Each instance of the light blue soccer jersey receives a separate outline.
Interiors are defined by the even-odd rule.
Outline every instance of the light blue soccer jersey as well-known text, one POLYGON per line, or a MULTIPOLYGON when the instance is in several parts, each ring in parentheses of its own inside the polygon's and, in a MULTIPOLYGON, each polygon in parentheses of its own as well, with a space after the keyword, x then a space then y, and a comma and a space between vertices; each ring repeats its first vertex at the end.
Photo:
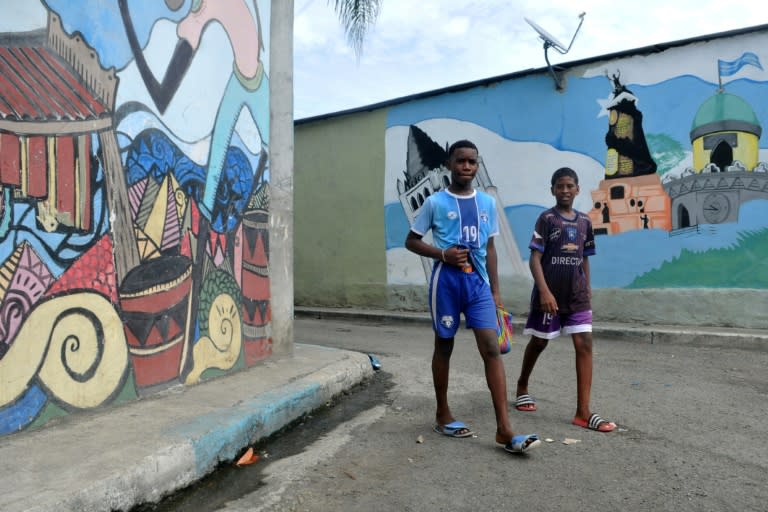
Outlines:
POLYGON ((488 240, 492 237, 498 235, 498 223, 495 201, 493 197, 481 191, 474 190, 472 194, 467 196, 456 195, 445 189, 428 197, 422 206, 410 230, 423 237, 431 229, 434 245, 442 250, 455 246, 463 246, 469 248, 472 262, 485 281, 489 282, 486 265, 487 247, 488 240))

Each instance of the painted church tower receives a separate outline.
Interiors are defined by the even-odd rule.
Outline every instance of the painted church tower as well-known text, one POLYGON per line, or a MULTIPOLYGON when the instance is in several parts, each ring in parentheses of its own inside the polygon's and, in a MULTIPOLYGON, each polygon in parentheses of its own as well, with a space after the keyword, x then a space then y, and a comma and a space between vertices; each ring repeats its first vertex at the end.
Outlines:
MULTIPOLYGON (((397 189, 400 201, 410 226, 426 200, 429 196, 450 186, 451 172, 446 166, 448 145, 444 148, 438 144, 426 133, 415 125, 410 125, 407 143, 406 163, 407 169, 403 171, 403 178, 397 180, 397 189)), ((482 157, 479 161, 479 169, 472 184, 474 188, 481 190, 495 198, 499 225, 500 243, 496 245, 505 262, 509 263, 514 273, 527 275, 528 270, 522 258, 504 210, 497 188, 492 182, 482 157)), ((427 282, 430 276, 433 262, 430 258, 420 257, 427 282)), ((427 234, 427 241, 431 240, 431 234, 427 234)))
POLYGON ((642 114, 637 108, 637 99, 631 91, 621 84, 617 74, 612 77, 614 86, 613 95, 607 108, 609 113, 609 125, 605 140, 607 147, 604 179, 600 181, 598 190, 592 190, 593 208, 589 213, 596 234, 614 234, 633 230, 654 228, 667 230, 671 228, 670 214, 671 202, 656 172, 657 166, 650 153, 642 126, 642 114))

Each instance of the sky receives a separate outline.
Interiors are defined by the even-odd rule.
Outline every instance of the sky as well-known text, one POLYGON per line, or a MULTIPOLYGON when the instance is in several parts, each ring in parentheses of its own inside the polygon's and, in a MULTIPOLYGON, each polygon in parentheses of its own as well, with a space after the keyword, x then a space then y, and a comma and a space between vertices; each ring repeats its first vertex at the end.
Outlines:
POLYGON ((466 2, 451 0, 382 0, 379 18, 367 37, 359 60, 347 42, 340 24, 327 0, 294 0, 294 118, 300 119, 357 108, 414 94, 526 70, 545 68, 543 43, 523 17, 532 19, 567 47, 579 23, 579 13, 586 12, 584 22, 569 52, 563 56, 550 48, 549 57, 551 64, 565 63, 643 47, 768 23, 768 4, 746 0, 723 2, 680 0, 643 0, 632 2, 621 0, 481 0, 466 2))

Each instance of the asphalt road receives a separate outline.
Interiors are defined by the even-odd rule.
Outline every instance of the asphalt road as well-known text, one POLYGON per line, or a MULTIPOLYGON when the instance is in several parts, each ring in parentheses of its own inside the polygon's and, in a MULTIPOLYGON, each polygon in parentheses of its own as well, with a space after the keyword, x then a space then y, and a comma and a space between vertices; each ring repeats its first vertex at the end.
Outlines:
MULTIPOLYGON (((529 392, 537 398, 540 410, 532 414, 511 410, 513 426, 520 433, 535 432, 550 440, 528 455, 509 455, 494 443, 494 417, 480 359, 470 332, 461 330, 453 356, 449 397, 454 414, 477 430, 476 438, 453 439, 433 433, 434 405, 430 366, 432 335, 427 325, 305 319, 295 321, 295 341, 376 354, 383 367, 372 381, 256 447, 262 460, 246 468, 222 467, 210 478, 148 510, 163 511, 468 511, 526 510, 547 511, 620 510, 631 511, 768 511, 768 350, 750 350, 595 338, 592 410, 618 423, 621 431, 608 434, 587 431, 569 424, 575 409, 575 376, 572 344, 566 337, 553 341, 541 357, 532 378, 529 392), (579 442, 564 445, 566 437, 579 442)), ((518 335, 510 353, 504 356, 509 389, 513 392, 526 339, 518 335)))

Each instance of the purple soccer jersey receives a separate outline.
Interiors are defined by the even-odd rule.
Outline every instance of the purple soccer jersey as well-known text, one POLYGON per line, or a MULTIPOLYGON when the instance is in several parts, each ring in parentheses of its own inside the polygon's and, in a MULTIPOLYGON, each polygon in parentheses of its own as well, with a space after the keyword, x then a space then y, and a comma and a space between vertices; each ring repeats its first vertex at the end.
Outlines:
MULTIPOLYGON (((538 218, 529 248, 542 253, 541 263, 545 280, 557 303, 560 314, 591 310, 589 287, 582 265, 583 258, 595 254, 595 241, 591 222, 588 216, 574 210, 575 218, 565 219, 554 207, 542 213, 538 218)), ((540 310, 539 290, 534 284, 531 300, 531 310, 540 310)))

